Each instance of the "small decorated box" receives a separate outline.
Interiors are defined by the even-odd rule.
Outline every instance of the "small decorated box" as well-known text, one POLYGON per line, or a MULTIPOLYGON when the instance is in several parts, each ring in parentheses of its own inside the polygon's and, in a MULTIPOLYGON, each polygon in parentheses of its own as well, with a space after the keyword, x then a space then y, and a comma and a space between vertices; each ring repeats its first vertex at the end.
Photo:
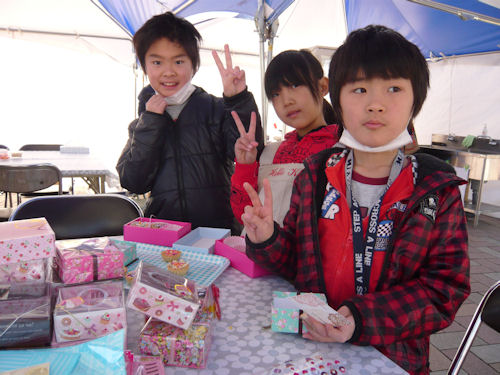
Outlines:
POLYGON ((126 316, 124 303, 122 281, 105 281, 88 284, 63 287, 59 288, 56 304, 54 311, 54 332, 57 343, 63 342, 91 339, 103 336, 126 327, 126 316))
POLYGON ((50 271, 51 271, 47 258, 43 259, 36 259, 18 263, 0 264, 0 284, 25 283, 30 283, 45 282, 51 279, 50 271))
POLYGON ((140 217, 130 222, 125 224, 123 234, 124 240, 163 246, 171 246, 177 240, 191 231, 191 223, 158 219, 140 217))
POLYGON ((271 274, 269 271, 259 266, 249 259, 245 253, 246 249, 245 238, 242 236, 230 236, 215 242, 214 254, 229 258, 232 267, 252 278, 255 278, 271 274))
POLYGON ((124 275, 124 253, 119 249, 105 236, 100 238, 69 240, 64 240, 56 241, 57 255, 56 262, 59 276, 63 283, 68 284, 80 283, 117 278, 122 278, 124 275))
POLYGON ((135 242, 120 240, 116 239, 112 238, 114 239, 110 239, 111 244, 112 244, 121 251, 123 252, 124 256, 124 266, 127 266, 131 263, 138 259, 137 256, 137 243, 135 242))
POLYGON ((51 304, 50 289, 48 284, 42 284, 38 283, 32 286, 26 283, 21 285, 0 286, 0 348, 28 347, 35 346, 44 346, 50 344, 52 332, 51 317, 51 304))
POLYGON ((191 324, 200 306, 197 288, 194 282, 147 263, 141 261, 136 271, 136 278, 134 283, 129 291, 127 301, 127 306, 131 308, 142 312, 147 315, 184 329, 188 328, 191 324))
MULTIPOLYGON (((299 318, 300 314, 300 310, 293 308, 287 305, 286 297, 297 295, 297 292, 289 292, 273 291, 273 302, 271 310, 271 316, 272 320, 271 329, 276 332, 291 333, 307 332, 306 326, 302 326, 302 320, 299 318)), ((324 294, 316 294, 321 300, 326 301, 326 298, 324 294)))
POLYGON ((4 222, 0 222, 0 264, 17 263, 35 259, 47 258, 55 256, 55 234, 45 218, 35 218, 33 219, 19 220, 4 222))
POLYGON ((230 236, 230 230, 221 228, 198 227, 182 238, 174 243, 172 247, 178 250, 184 250, 195 251, 207 254, 213 254, 216 240, 224 238, 230 236))
POLYGON ((139 346, 141 353, 151 355, 161 355, 164 364, 168 366, 173 366, 197 368, 204 368, 205 366, 211 342, 211 332, 210 323, 194 323, 187 329, 182 329, 160 321, 155 320, 151 320, 140 335, 139 342, 139 346))

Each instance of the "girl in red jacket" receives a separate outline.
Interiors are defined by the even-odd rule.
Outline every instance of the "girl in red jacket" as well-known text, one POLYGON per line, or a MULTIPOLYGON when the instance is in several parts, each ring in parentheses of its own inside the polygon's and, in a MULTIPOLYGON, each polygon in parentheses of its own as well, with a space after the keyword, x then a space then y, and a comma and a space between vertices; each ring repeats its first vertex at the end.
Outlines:
POLYGON ((261 201, 251 186, 245 184, 253 205, 246 207, 242 218, 247 235, 247 256, 291 281, 299 291, 325 293, 330 305, 351 322, 347 325, 323 324, 308 316, 302 317, 308 332, 303 334, 304 338, 324 342, 348 342, 359 345, 372 345, 413 375, 429 373, 429 335, 450 326, 458 309, 470 292, 466 219, 458 186, 466 182, 456 176, 452 167, 443 161, 426 154, 404 155, 403 148, 412 141, 407 130, 424 103, 429 83, 429 73, 426 61, 417 47, 395 31, 382 26, 370 26, 352 32, 332 57, 329 74, 331 102, 343 132, 338 142, 344 146, 323 151, 307 159, 305 169, 295 180, 289 211, 281 228, 273 220, 272 195, 268 183, 264 180, 265 199, 261 201))
POLYGON ((242 185, 247 181, 256 190, 261 191, 262 181, 266 177, 269 181, 275 198, 273 202, 274 219, 281 225, 288 210, 294 179, 304 167, 303 162, 307 157, 332 146, 338 141, 338 125, 327 125, 336 123, 331 105, 323 98, 328 92, 328 79, 323 76, 323 70, 319 61, 308 50, 288 50, 277 55, 270 63, 265 74, 265 91, 279 118, 287 125, 295 129, 285 135, 284 141, 267 144, 257 162, 257 144, 255 140, 255 120, 251 121, 250 130, 246 131, 236 113, 232 113, 240 133, 240 137, 235 144, 236 167, 231 180, 231 205, 235 216, 240 222, 244 207, 252 203, 242 185))

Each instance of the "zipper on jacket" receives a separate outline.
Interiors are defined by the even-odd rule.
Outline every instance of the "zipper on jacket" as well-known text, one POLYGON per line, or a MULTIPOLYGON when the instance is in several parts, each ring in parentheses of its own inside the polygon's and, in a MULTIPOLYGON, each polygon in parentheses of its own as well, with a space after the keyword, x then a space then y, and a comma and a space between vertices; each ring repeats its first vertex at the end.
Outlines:
POLYGON ((174 150, 174 159, 176 171, 177 179, 177 186, 179 198, 180 207, 181 215, 181 221, 187 221, 186 202, 182 169, 182 164, 180 158, 178 146, 179 142, 178 128, 177 124, 174 124, 174 140, 173 144, 174 150))
MULTIPOLYGON (((311 227, 313 231, 314 244, 314 253, 316 260, 316 268, 318 275, 319 285, 322 293, 324 293, 327 297, 326 282, 325 284, 324 274, 321 261, 321 253, 319 248, 320 240, 319 242, 318 223, 317 214, 316 193, 316 189, 312 189, 312 201, 313 205, 311 219, 315 221, 311 227)), ((304 161, 305 168, 312 182, 313 181, 311 171, 308 166, 304 161)), ((318 183, 316 180, 316 187, 318 183)))

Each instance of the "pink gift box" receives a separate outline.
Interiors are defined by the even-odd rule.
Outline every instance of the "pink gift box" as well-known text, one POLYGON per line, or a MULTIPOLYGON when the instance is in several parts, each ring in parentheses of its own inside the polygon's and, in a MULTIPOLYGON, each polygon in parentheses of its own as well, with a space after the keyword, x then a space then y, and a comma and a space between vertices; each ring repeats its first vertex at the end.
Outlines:
POLYGON ((157 320, 151 320, 140 334, 139 343, 139 348, 141 353, 151 355, 161 355, 164 364, 168 366, 173 366, 197 368, 205 368, 211 341, 211 327, 210 323, 193 323, 189 328, 185 330, 157 320))
POLYGON ((123 233, 125 241, 131 241, 171 247, 173 243, 191 231, 191 223, 158 219, 140 217, 124 225, 124 229, 123 233))
POLYGON ((56 262, 59 276, 63 283, 68 284, 80 283, 117 278, 122 278, 124 274, 124 253, 119 249, 107 238, 102 238, 71 240, 64 240, 56 241, 57 255, 56 262))
POLYGON ((214 254, 229 258, 232 267, 252 278, 255 278, 271 274, 271 272, 259 266, 249 259, 245 253, 245 239, 241 236, 237 237, 233 236, 221 240, 217 240, 215 244, 214 254))
POLYGON ((141 261, 136 271, 136 277, 134 282, 128 293, 127 302, 128 307, 160 320, 184 329, 190 326, 200 307, 200 301, 198 295, 198 291, 194 282, 147 263, 141 261))
POLYGON ((0 223, 0 264, 17 263, 35 259, 47 258, 55 256, 55 235, 45 218, 33 218, 35 219, 18 220, 0 223))
POLYGON ((94 339, 124 328, 126 327, 126 314, 124 304, 122 281, 106 281, 82 285, 78 285, 59 288, 58 295, 54 312, 54 332, 57 343, 63 342, 94 339))

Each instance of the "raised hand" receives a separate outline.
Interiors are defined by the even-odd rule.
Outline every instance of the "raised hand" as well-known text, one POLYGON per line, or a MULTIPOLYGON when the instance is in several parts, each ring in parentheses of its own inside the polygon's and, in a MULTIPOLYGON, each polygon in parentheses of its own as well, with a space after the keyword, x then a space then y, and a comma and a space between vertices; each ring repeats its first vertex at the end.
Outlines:
POLYGON ((245 182, 243 186, 247 192, 252 202, 252 206, 246 206, 244 212, 241 217, 248 237, 253 243, 260 243, 269 239, 272 235, 274 231, 273 209, 272 194, 270 184, 268 180, 264 178, 263 182, 264 194, 264 203, 262 204, 257 193, 249 183, 245 182))
POLYGON ((258 142, 255 141, 256 121, 256 113, 252 111, 251 116, 249 129, 248 133, 238 115, 236 111, 232 111, 231 114, 235 122, 239 132, 240 136, 236 141, 234 147, 235 155, 237 163, 246 164, 253 164, 256 160, 257 154, 257 150, 258 142))
POLYGON ((223 64, 215 50, 212 51, 212 55, 219 70, 222 79, 224 95, 230 97, 235 95, 245 90, 246 86, 245 72, 237 66, 233 68, 232 64, 232 60, 228 44, 225 44, 224 49, 225 54, 226 68, 224 68, 223 64))
POLYGON ((159 114, 163 114, 167 105, 165 99, 166 98, 161 95, 157 94, 155 94, 147 101, 146 105, 146 109, 147 111, 159 114))

